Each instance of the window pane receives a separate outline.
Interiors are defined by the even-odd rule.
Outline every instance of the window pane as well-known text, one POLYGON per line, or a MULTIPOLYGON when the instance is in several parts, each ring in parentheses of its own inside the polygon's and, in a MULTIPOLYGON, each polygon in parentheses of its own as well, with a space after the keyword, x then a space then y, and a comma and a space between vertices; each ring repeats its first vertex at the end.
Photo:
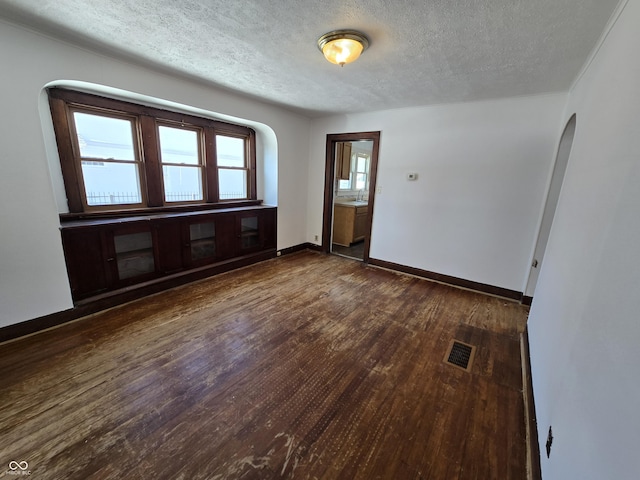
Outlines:
POLYGON ((82 171, 88 206, 127 204, 136 204, 142 202, 137 164, 105 162, 87 161, 82 161, 82 171))
POLYGON ((366 174, 357 174, 356 179, 356 189, 361 190, 359 189, 364 189, 366 184, 366 174))
POLYGON ((247 198, 247 174, 246 170, 219 169, 218 173, 219 185, 219 196, 221 200, 230 199, 242 199, 247 198))
POLYGON ((198 131, 175 128, 164 126, 159 126, 159 136, 161 155, 161 159, 163 163, 170 163, 200 165, 198 143, 198 131))
POLYGON ((191 257, 192 260, 196 260, 213 257, 215 256, 215 223, 211 222, 210 223, 190 224, 190 235, 191 257))
POLYGON ((165 201, 169 202, 192 201, 199 201, 203 200, 202 180, 201 169, 200 167, 165 166, 163 168, 163 173, 165 196, 165 201))
POLYGON ((190 238, 192 242, 198 240, 211 238, 215 238, 215 223, 211 222, 207 223, 190 224, 190 238))
POLYGON ((219 167, 236 167, 245 168, 245 139, 240 138, 216 135, 216 141, 217 163, 219 167))
POLYGON ((351 180, 339 180, 339 184, 338 188, 341 190, 347 190, 351 188, 351 180))
POLYGON ((260 242, 258 224, 258 217, 247 217, 241 219, 241 240, 242 248, 250 248, 258 246, 260 242))
POLYGON ((118 273, 119 279, 125 279, 152 272, 155 270, 151 232, 142 232, 140 233, 118 235, 114 236, 118 273))
POLYGON ((133 145, 132 122, 128 120, 77 112, 73 112, 81 157, 90 158, 128 160, 132 161, 136 159, 133 145))
POLYGON ((367 171, 366 168, 366 162, 367 158, 365 157, 358 156, 357 159, 357 172, 360 172, 364 173, 367 171))

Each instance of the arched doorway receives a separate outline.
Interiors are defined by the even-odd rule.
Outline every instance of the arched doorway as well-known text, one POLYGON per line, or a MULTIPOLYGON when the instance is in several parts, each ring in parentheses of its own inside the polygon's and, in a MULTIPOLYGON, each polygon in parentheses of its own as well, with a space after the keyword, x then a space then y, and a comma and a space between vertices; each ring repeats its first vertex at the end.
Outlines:
POLYGON ((569 120, 566 125, 560 140, 557 152, 554 168, 545 206, 542 220, 527 283, 525 290, 525 298, 531 299, 534 293, 552 225, 565 173, 570 155, 576 127, 576 115, 574 114, 569 120))

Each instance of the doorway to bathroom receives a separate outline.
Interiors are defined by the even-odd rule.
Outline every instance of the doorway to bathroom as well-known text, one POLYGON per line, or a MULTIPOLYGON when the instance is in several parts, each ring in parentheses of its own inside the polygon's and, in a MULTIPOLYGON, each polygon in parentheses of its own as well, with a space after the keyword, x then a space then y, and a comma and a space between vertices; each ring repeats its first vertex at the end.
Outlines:
POLYGON ((322 244, 323 251, 367 262, 369 258, 378 156, 380 132, 362 132, 360 133, 336 134, 327 135, 326 152, 324 210, 322 244))

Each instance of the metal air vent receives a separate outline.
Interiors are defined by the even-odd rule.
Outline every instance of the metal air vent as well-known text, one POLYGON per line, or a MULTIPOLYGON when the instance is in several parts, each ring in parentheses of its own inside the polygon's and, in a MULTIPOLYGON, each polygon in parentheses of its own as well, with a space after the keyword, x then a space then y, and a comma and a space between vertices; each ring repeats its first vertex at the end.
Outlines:
POLYGON ((461 369, 469 372, 471 369, 475 353, 476 347, 469 345, 458 340, 452 340, 450 344, 444 359, 444 362, 461 369))

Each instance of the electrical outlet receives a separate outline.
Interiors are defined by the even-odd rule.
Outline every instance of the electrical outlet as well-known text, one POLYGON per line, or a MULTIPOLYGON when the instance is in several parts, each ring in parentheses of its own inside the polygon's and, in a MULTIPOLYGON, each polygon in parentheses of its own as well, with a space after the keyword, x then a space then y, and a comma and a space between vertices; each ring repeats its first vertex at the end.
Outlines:
POLYGON ((318 241, 319 240, 319 236, 317 235, 315 235, 314 238, 315 241, 318 241))
POLYGON ((547 441, 546 442, 546 449, 547 457, 549 458, 550 456, 551 448, 553 440, 552 429, 551 425, 549 428, 547 441))

